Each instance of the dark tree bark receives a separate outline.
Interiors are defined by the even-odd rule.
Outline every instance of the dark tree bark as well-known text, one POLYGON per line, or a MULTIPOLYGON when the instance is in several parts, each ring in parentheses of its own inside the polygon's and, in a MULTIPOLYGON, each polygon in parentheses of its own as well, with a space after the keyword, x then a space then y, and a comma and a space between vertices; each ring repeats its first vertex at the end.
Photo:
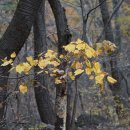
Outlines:
MULTIPOLYGON (((114 42, 114 36, 112 28, 111 21, 109 21, 110 17, 110 16, 108 8, 107 2, 106 1, 100 6, 102 18, 104 27, 105 40, 110 40, 108 41, 114 42)), ((111 56, 115 58, 114 59, 110 57, 111 72, 112 76, 119 81, 118 78, 119 80, 118 76, 119 78, 119 73, 116 67, 117 67, 117 62, 115 56, 116 55, 111 56)), ((117 86, 114 88, 120 87, 118 85, 120 84, 116 84, 113 86, 117 86)), ((99 0, 100 4, 103 0, 99 0)), ((112 86, 111 88, 113 88, 112 86)))
POLYGON ((86 3, 85 4, 83 0, 80 0, 80 3, 82 15, 82 20, 83 24, 82 28, 83 28, 82 40, 83 40, 87 43, 91 45, 92 45, 92 43, 89 36, 88 37, 87 28, 87 17, 86 19, 87 14, 83 13, 85 12, 84 6, 86 3))
MULTIPOLYGON (((125 102, 127 102, 121 98, 126 96, 127 95, 123 95, 121 87, 121 76, 120 71, 117 65, 117 55, 115 52, 110 58, 111 73, 112 77, 116 79, 119 82, 115 83, 117 84, 109 85, 111 90, 112 90, 112 95, 113 93, 115 103, 116 103, 115 107, 119 120, 120 123, 125 122, 123 121, 124 119, 124 115, 126 116, 126 122, 128 118, 127 117, 128 116, 127 113, 122 106, 123 104, 123 107, 127 107, 125 102)), ((101 7, 100 5, 101 11, 104 27, 105 39, 110 41, 113 42, 114 42, 114 37, 111 24, 110 17, 108 9, 108 6, 106 0, 103 5, 102 3, 101 7)), ((99 0, 99 2, 101 2, 104 0, 99 0)))
MULTIPOLYGON (((35 71, 35 77, 36 83, 35 81, 35 86, 34 91, 35 89, 35 95, 38 108, 39 112, 42 122, 49 124, 54 124, 55 120, 55 115, 54 113, 52 101, 51 101, 48 89, 47 88, 46 78, 48 77, 43 74, 41 74, 37 75, 36 73, 40 71, 38 66, 37 68, 36 66, 35 71)), ((34 24, 34 57, 36 57, 37 59, 39 53, 46 52, 47 50, 46 34, 45 17, 45 0, 43 0, 43 3, 42 3, 37 16, 36 16, 34 24)))
MULTIPOLYGON (((0 59, 2 59, 7 56, 8 57, 14 51, 15 51, 17 55, 18 53, 22 47, 28 37, 30 31, 34 20, 34 16, 38 13, 37 12, 42 0, 20 0, 17 7, 16 11, 13 18, 8 27, 6 31, 0 41, 0 59)), ((0 81, 0 85, 1 89, 0 94, 0 102, 2 105, 2 107, 0 109, 0 121, 2 120, 3 116, 4 109, 5 103, 4 101, 6 97, 7 92, 6 89, 7 82, 7 78, 2 78, 1 76, 0 81)), ((11 68, 9 67, 0 67, 0 75, 7 76, 9 75, 8 70, 11 68)))
MULTIPOLYGON (((61 4, 59 0, 48 0, 52 9, 55 19, 57 29, 58 41, 58 48, 59 54, 63 53, 64 52, 62 48, 62 46, 68 44, 70 41, 71 36, 70 32, 68 28, 67 21, 65 13, 65 9, 61 6, 61 4)), ((66 110, 67 100, 66 93, 67 89, 65 81, 64 83, 57 85, 56 86, 56 101, 55 103, 56 117, 55 130, 65 130, 66 128, 65 124, 66 120, 66 110)), ((62 69, 65 69, 65 65, 66 64, 62 65, 62 69)))
MULTIPOLYGON (((121 51, 121 40, 122 42, 121 37, 122 37, 121 34, 120 25, 117 20, 118 20, 119 16, 119 13, 122 11, 118 10, 115 14, 114 20, 115 24, 115 31, 114 29, 115 35, 115 42, 118 47, 118 50, 121 51)), ((112 0, 113 4, 113 9, 119 4, 119 0, 112 0)))
POLYGON ((111 23, 110 21, 108 24, 108 21, 110 17, 107 3, 106 0, 104 3, 103 1, 105 0, 99 0, 99 3, 102 3, 100 6, 102 18, 105 29, 104 28, 105 39, 110 41, 113 42, 114 42, 114 37, 112 28, 111 23), (107 23, 107 27, 106 25, 107 23))

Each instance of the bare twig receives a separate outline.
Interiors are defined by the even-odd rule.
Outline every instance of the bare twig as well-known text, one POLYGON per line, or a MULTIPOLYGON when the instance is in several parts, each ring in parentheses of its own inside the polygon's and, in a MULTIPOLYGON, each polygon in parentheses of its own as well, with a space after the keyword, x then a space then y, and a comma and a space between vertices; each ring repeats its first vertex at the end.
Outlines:
POLYGON ((125 0, 121 0, 121 1, 115 8, 109 19, 101 33, 96 42, 99 42, 102 37, 104 32, 108 25, 111 21, 116 12, 118 11, 124 1, 125 0))

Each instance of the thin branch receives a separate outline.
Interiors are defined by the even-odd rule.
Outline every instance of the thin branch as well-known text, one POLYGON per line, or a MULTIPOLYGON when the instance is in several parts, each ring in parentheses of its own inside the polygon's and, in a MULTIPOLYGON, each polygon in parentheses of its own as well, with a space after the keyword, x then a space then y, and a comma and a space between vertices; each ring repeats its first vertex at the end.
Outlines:
POLYGON ((102 5, 106 0, 104 0, 95 7, 89 10, 87 14, 84 16, 84 11, 83 2, 84 1, 80 0, 81 8, 82 15, 83 23, 83 30, 82 39, 89 43, 91 46, 92 44, 92 43, 89 37, 87 36, 86 35, 86 29, 87 23, 90 13, 102 5))
POLYGON ((108 0, 104 0, 95 7, 89 10, 89 11, 86 15, 84 19, 86 23, 87 23, 90 13, 99 7, 106 1, 108 0))
POLYGON ((120 8, 122 4, 125 0, 122 0, 115 8, 109 19, 101 33, 96 42, 99 42, 102 37, 104 32, 108 25, 111 21, 113 17, 119 9, 120 8))
POLYGON ((1 78, 14 79, 21 79, 35 74, 28 74, 30 75, 26 75, 19 77, 11 77, 0 75, 1 78))

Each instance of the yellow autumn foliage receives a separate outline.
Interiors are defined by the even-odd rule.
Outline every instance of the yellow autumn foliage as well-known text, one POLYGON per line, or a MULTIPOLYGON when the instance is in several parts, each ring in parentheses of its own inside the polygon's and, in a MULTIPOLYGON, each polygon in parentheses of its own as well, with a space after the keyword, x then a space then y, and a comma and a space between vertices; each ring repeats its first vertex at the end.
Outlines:
POLYGON ((19 87, 19 91, 24 94, 27 93, 28 89, 29 88, 25 85, 20 85, 19 87))
POLYGON ((74 72, 75 76, 82 74, 84 71, 85 70, 79 69, 78 69, 74 72))
MULTIPOLYGON (((44 55, 43 53, 39 54, 38 59, 35 59, 31 56, 26 57, 26 61, 22 63, 18 64, 14 67, 17 73, 22 74, 20 73, 28 74, 33 67, 39 67, 39 72, 36 74, 39 74, 44 73, 49 75, 54 78, 55 82, 55 84, 62 84, 62 83, 67 81, 68 76, 71 80, 75 80, 77 76, 79 76, 85 72, 88 76, 90 80, 94 80, 96 84, 98 84, 100 85, 102 90, 103 90, 104 83, 104 79, 107 79, 108 82, 112 84, 116 83, 117 81, 113 78, 109 76, 106 72, 102 71, 102 66, 100 62, 98 62, 98 59, 100 55, 108 53, 115 51, 116 47, 115 44, 112 43, 108 41, 104 41, 101 43, 97 43, 95 49, 83 41, 79 39, 77 39, 77 41, 69 43, 68 45, 64 46, 63 47, 66 52, 66 55, 62 54, 59 56, 58 57, 58 53, 52 50, 48 50, 44 55), (66 68, 62 68, 61 70, 62 63, 67 63, 66 66, 66 68)), ((16 56, 16 53, 14 52, 10 55, 10 59, 7 59, 7 57, 3 58, 1 66, 3 66, 12 65, 13 61, 16 56)), ((20 85, 19 89, 21 93, 26 93, 27 91, 27 86, 25 85, 20 85)))
POLYGON ((10 56, 11 58, 15 58, 16 57, 16 53, 14 51, 10 56))
POLYGON ((117 82, 118 81, 113 78, 109 76, 107 76, 107 78, 108 82, 112 84, 117 83, 117 82))

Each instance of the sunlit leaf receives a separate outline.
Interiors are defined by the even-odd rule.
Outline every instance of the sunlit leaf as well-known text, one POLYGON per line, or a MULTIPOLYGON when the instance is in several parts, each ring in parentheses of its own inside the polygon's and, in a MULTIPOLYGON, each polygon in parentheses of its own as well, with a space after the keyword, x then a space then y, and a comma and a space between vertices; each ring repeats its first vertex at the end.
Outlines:
POLYGON ((55 80, 55 84, 61 84, 62 82, 60 79, 56 78, 55 80))
POLYGON ((84 45, 86 44, 80 43, 75 47, 79 50, 84 50, 86 46, 84 45))
POLYGON ((92 75, 88 78, 91 80, 95 79, 94 78, 94 76, 92 75))
POLYGON ((30 57, 26 57, 27 60, 31 66, 36 66, 38 64, 38 60, 34 60, 32 56, 28 56, 30 57))
POLYGON ((15 58, 16 57, 16 53, 14 51, 10 56, 11 58, 15 58))
POLYGON ((69 76, 71 80, 75 80, 75 77, 72 72, 68 72, 68 76, 69 76))
POLYGON ((18 64, 16 67, 16 72, 21 74, 24 70, 24 65, 21 63, 22 64, 18 64))
POLYGON ((103 83, 104 78, 106 75, 106 73, 101 73, 95 77, 96 84, 98 84, 102 85, 103 83))
POLYGON ((69 52, 74 52, 74 51, 76 47, 74 44, 70 44, 66 46, 63 46, 64 49, 69 52))
POLYGON ((62 59, 64 58, 64 55, 61 54, 59 57, 62 59))
POLYGON ((28 89, 29 88, 25 85, 20 85, 19 87, 19 91, 24 94, 27 93, 28 89))
POLYGON ((41 57, 38 62, 38 66, 42 69, 44 69, 49 63, 50 65, 50 61, 48 59, 44 59, 41 57))
POLYGON ((60 63, 56 61, 51 61, 49 64, 54 65, 52 66, 56 67, 60 65, 60 63))
POLYGON ((117 83, 117 80, 109 76, 107 76, 107 78, 108 82, 112 84, 117 83))
POLYGON ((91 68, 86 68, 85 71, 87 75, 90 75, 93 71, 93 69, 91 68))
POLYGON ((86 66, 90 68, 91 68, 91 63, 88 59, 86 62, 86 66))
POLYGON ((83 67, 82 63, 78 62, 76 62, 76 64, 75 68, 77 69, 81 69, 83 67))
POLYGON ((77 69, 74 73, 75 73, 75 77, 76 76, 81 74, 85 71, 81 69, 77 69))
POLYGON ((30 64, 29 64, 26 62, 19 64, 16 66, 16 72, 20 73, 20 75, 23 71, 25 74, 29 74, 29 72, 31 68, 30 64))
POLYGON ((57 53, 56 52, 52 50, 48 50, 46 54, 45 52, 45 58, 48 58, 53 59, 57 57, 57 53))
POLYGON ((5 60, 1 60, 4 62, 0 65, 3 66, 11 65, 13 62, 13 60, 12 59, 8 60, 4 59, 5 60))
POLYGON ((24 72, 25 74, 29 74, 30 69, 31 71, 32 66, 26 62, 24 63, 23 64, 24 68, 24 72))
POLYGON ((95 62, 93 63, 94 65, 94 71, 96 74, 101 73, 101 64, 99 62, 95 62))

